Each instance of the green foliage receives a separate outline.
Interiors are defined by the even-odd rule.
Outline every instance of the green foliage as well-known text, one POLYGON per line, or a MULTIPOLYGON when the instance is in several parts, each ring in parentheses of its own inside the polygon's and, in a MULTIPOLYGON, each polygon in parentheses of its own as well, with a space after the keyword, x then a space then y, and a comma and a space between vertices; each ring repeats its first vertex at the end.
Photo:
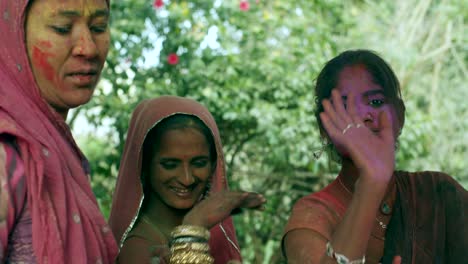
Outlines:
POLYGON ((325 61, 345 49, 360 47, 377 50, 392 64, 401 80, 407 106, 406 125, 400 138, 397 159, 398 167, 407 170, 433 169, 446 171, 468 186, 468 174, 464 168, 468 149, 468 108, 464 101, 468 94, 466 85, 467 67, 466 36, 463 32, 463 23, 466 19, 462 1, 323 1, 313 0, 269 1, 250 1, 250 9, 246 11, 239 10, 239 1, 204 0, 184 1, 166 1, 163 8, 155 10, 148 0, 112 0, 112 44, 102 82, 92 102, 75 113, 84 113, 89 123, 99 128, 106 127, 105 133, 81 137, 79 141, 90 160, 93 171, 92 185, 104 214, 108 215, 119 162, 131 113, 137 103, 144 99, 169 94, 191 97, 206 105, 214 115, 220 129, 226 155, 231 188, 257 191, 265 194, 268 200, 265 213, 245 213, 234 218, 245 263, 281 263, 280 244, 281 234, 294 203, 298 198, 321 188, 333 179, 339 169, 325 157, 315 160, 312 154, 321 144, 313 113, 313 80, 325 61), (173 66, 167 62, 167 56, 175 52, 179 57, 179 63, 173 66))

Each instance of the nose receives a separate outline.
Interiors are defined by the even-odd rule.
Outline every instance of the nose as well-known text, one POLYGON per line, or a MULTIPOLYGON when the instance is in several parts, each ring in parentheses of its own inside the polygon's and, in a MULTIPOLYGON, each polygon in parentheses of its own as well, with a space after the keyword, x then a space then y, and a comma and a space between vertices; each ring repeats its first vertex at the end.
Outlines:
POLYGON ((187 187, 195 183, 195 178, 193 174, 192 170, 190 166, 186 165, 183 169, 183 175, 180 175, 183 177, 180 177, 180 183, 187 187))
POLYGON ((363 123, 369 128, 372 129, 376 128, 378 125, 378 114, 379 116, 378 110, 373 108, 369 106, 365 106, 364 108, 363 106, 359 114, 363 123))
POLYGON ((94 38, 93 35, 88 27, 86 25, 86 28, 84 28, 78 31, 77 34, 73 48, 72 53, 75 56, 81 57, 89 59, 96 57, 98 54, 98 49, 94 38))

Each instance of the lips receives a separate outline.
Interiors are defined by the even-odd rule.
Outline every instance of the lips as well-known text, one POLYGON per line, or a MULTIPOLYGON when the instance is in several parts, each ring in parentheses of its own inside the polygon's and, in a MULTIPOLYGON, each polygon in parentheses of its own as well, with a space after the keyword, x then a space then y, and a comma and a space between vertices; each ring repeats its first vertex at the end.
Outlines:
POLYGON ((181 187, 169 186, 169 189, 178 196, 182 198, 187 198, 191 197, 195 188, 196 187, 188 187, 190 188, 181 187))
POLYGON ((80 69, 66 74, 66 77, 70 78, 73 83, 78 86, 81 87, 93 86, 97 81, 98 75, 98 71, 94 69, 80 69))

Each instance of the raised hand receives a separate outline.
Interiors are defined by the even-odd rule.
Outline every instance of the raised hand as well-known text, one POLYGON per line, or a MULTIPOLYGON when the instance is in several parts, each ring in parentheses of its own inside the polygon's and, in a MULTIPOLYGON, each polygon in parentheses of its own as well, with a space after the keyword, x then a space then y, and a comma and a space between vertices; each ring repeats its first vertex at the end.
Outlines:
POLYGON ((378 127, 369 128, 364 124, 363 119, 357 112, 356 106, 357 104, 356 95, 352 90, 348 95, 346 109, 340 94, 337 90, 332 90, 332 102, 329 100, 323 100, 324 111, 320 115, 321 120, 330 138, 339 152, 351 159, 365 180, 374 183, 378 182, 383 183, 387 183, 391 177, 395 164, 394 142, 395 142, 391 118, 388 112, 381 110, 378 116, 378 127))
POLYGON ((221 192, 213 193, 192 208, 183 219, 183 224, 198 225, 203 226, 209 229, 229 216, 230 216, 235 209, 243 209, 241 208, 263 210, 263 204, 267 201, 261 194, 250 192, 228 191, 223 191, 221 192))

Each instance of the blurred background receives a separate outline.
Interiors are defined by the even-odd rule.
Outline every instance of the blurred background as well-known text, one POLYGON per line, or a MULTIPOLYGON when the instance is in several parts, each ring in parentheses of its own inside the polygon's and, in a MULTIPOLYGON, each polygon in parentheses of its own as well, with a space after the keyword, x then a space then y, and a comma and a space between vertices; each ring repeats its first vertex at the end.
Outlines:
POLYGON ((265 213, 249 212, 234 217, 245 263, 283 263, 280 248, 281 234, 293 204, 300 197, 320 189, 336 177, 338 166, 324 155, 317 159, 312 155, 321 145, 313 109, 313 81, 325 62, 345 49, 362 48, 375 50, 391 64, 401 81, 403 96, 407 106, 406 123, 399 141, 397 168, 408 170, 440 170, 451 175, 468 189, 468 103, 467 70, 468 52, 467 15, 468 1, 450 0, 383 0, 377 1, 355 0, 225 0, 171 0, 113 0, 111 23, 112 45, 102 79, 91 103, 70 113, 68 122, 92 165, 92 185, 103 213, 108 216, 129 120, 133 109, 141 100, 167 94, 190 97, 206 105, 217 121, 224 145, 230 188, 264 193, 268 200, 265 213))

